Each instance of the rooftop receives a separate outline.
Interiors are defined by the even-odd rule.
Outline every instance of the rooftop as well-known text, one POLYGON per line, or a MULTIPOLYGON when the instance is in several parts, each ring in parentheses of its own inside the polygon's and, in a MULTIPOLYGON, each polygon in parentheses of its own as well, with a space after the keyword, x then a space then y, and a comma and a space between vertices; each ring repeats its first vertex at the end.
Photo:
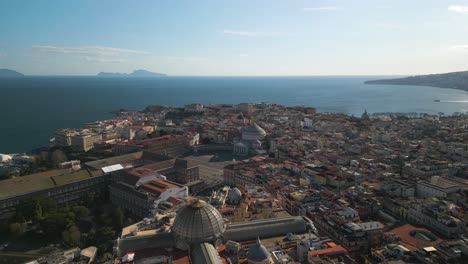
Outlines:
POLYGON ((444 241, 433 234, 428 230, 424 228, 419 228, 409 224, 404 225, 393 229, 387 233, 394 234, 400 237, 402 244, 407 248, 411 250, 415 250, 416 248, 423 247, 433 246, 444 241))
POLYGON ((26 193, 29 193, 46 189, 82 180, 87 178, 94 177, 86 170, 82 170, 70 172, 70 169, 64 169, 60 170, 56 170, 40 173, 30 175, 2 181, 0 181, 0 199, 1 199, 26 193))

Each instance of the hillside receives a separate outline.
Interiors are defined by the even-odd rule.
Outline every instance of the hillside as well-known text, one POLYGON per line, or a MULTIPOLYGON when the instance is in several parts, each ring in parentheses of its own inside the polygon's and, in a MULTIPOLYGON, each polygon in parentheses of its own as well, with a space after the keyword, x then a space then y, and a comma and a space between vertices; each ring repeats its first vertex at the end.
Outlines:
POLYGON ((13 70, 5 69, 0 69, 0 78, 7 77, 24 77, 24 75, 23 74, 13 70))
POLYGON ((378 80, 374 80, 366 81, 365 84, 376 84, 399 85, 428 86, 442 88, 447 88, 458 89, 468 91, 468 71, 463 71, 461 72, 456 72, 440 74, 423 75, 406 77, 404 78, 390 79, 378 80))
POLYGON ((167 75, 165 74, 147 71, 145 70, 136 70, 129 74, 125 73, 118 73, 102 72, 98 73, 97 76, 102 77, 164 77, 167 75))

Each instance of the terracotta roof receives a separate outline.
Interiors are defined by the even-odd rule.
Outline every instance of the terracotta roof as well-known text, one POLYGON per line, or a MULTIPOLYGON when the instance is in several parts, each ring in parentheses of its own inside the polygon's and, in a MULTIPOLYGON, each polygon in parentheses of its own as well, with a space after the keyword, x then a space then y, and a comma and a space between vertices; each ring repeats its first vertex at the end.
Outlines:
POLYGON ((347 252, 345 248, 344 248, 340 245, 336 245, 335 243, 331 242, 327 242, 322 244, 327 247, 323 249, 313 249, 309 251, 309 255, 310 254, 314 256, 327 255, 344 254, 347 252))
POLYGON ((424 247, 433 246, 444 241, 438 237, 431 232, 427 229, 423 228, 419 228, 409 224, 405 224, 405 225, 395 228, 386 233, 394 234, 400 237, 402 244, 410 250, 414 250, 419 247, 424 247), (425 240, 417 238, 414 232, 418 232, 418 231, 428 235, 434 238, 433 240, 425 240))
POLYGON ((168 181, 162 180, 154 180, 150 182, 142 185, 140 188, 150 192, 155 195, 158 196, 165 191, 170 188, 176 187, 180 187, 180 186, 175 184, 168 181))

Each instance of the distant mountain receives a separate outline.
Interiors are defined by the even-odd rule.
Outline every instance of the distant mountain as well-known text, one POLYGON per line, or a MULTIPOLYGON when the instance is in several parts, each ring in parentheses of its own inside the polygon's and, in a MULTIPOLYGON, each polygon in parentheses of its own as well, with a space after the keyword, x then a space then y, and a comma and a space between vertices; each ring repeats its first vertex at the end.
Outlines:
POLYGON ((5 69, 0 69, 0 78, 9 77, 24 77, 24 74, 18 72, 13 70, 5 69))
POLYGON ((168 75, 160 73, 159 73, 143 70, 139 69, 141 70, 136 70, 129 74, 125 73, 118 73, 102 72, 98 73, 97 76, 102 77, 164 77, 168 75))
POLYGON ((423 75, 394 79, 374 80, 366 81, 365 84, 377 84, 400 85, 428 86, 434 87, 458 89, 468 91, 468 71, 462 71, 460 72, 456 72, 440 74, 423 75))

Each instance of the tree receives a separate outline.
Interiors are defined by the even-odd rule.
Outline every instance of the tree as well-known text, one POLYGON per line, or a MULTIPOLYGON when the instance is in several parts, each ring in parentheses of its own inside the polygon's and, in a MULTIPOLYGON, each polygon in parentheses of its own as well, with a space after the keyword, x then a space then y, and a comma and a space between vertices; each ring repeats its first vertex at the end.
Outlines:
POLYGON ((117 208, 114 212, 113 214, 114 226, 115 229, 121 229, 123 227, 124 219, 124 215, 121 209, 119 208, 117 208))
POLYGON ((0 180, 3 180, 12 178, 14 175, 11 173, 7 171, 8 172, 1 173, 0 176, 0 180))
POLYGON ((81 233, 78 227, 73 225, 73 226, 62 232, 62 236, 63 240, 73 246, 79 246, 81 241, 81 233))
POLYGON ((45 217, 40 223, 40 227, 42 231, 46 234, 46 238, 50 241, 54 241, 58 239, 60 236, 63 230, 66 228, 67 224, 67 215, 64 213, 54 213, 45 217))
POLYGON ((39 220, 42 219, 43 215, 42 205, 41 205, 40 201, 36 201, 35 207, 35 211, 34 216, 35 220, 39 220))
POLYGON ((100 252, 107 252, 111 250, 113 245, 113 241, 116 237, 116 233, 111 227, 107 226, 103 227, 98 230, 96 238, 97 246, 100 252))
POLYGON ((74 208, 73 206, 73 211, 75 214, 76 220, 79 221, 83 219, 88 217, 90 213, 90 210, 87 208, 83 206, 75 206, 74 208))
POLYGON ((56 150, 52 152, 51 159, 52 162, 55 167, 58 167, 59 164, 67 161, 67 158, 64 152, 60 149, 56 149, 56 150))
POLYGON ((25 232, 26 228, 26 224, 25 223, 21 223, 16 222, 12 223, 11 223, 9 227, 10 234, 15 238, 17 238, 21 236, 25 232))
POLYGON ((18 206, 16 208, 16 215, 15 217, 17 221, 26 221, 33 220, 34 216, 36 203, 33 197, 30 199, 24 200, 20 202, 18 206))
POLYGON ((56 202, 52 199, 48 197, 44 196, 34 196, 36 197, 29 198, 20 202, 16 209, 16 219, 30 221, 28 220, 36 221, 40 221, 44 217, 51 213, 56 212, 57 207, 56 202))

